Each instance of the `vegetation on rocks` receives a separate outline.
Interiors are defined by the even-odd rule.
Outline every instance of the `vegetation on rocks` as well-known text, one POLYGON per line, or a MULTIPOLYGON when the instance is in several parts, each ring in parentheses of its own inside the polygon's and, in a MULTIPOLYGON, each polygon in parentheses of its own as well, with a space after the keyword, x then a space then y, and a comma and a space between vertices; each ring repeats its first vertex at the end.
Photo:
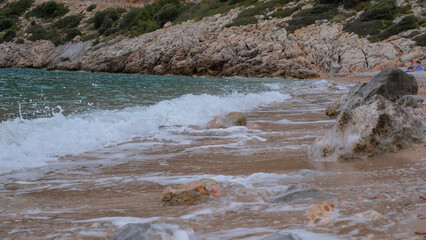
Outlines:
POLYGON ((289 32, 294 32, 294 30, 299 29, 305 26, 315 23, 316 20, 320 20, 325 19, 329 20, 331 19, 338 13, 336 4, 318 4, 311 8, 303 10, 293 15, 293 19, 287 21, 288 27, 287 25, 286 30, 289 32))
POLYGON ((69 12, 69 9, 63 4, 59 3, 59 4, 54 1, 50 1, 43 3, 30 11, 26 14, 26 17, 33 17, 50 19, 62 16, 69 12))
POLYGON ((410 15, 405 17, 398 23, 393 24, 386 29, 384 30, 380 33, 376 35, 371 37, 369 40, 373 42, 381 41, 386 39, 393 35, 395 35, 401 32, 408 30, 413 29, 418 27, 418 20, 414 15, 410 15))
POLYGON ((97 7, 96 4, 92 4, 86 8, 86 11, 91 12, 92 11, 97 7))
POLYGON ((421 35, 420 35, 414 38, 414 41, 416 41, 416 44, 419 46, 426 46, 426 33, 421 35))
POLYGON ((110 35, 107 33, 111 33, 111 31, 118 31, 118 28, 119 20, 121 16, 125 11, 126 10, 121 8, 113 9, 115 8, 110 8, 105 10, 96 12, 94 16, 88 22, 93 23, 94 29, 98 29, 99 35, 110 35))
POLYGON ((73 28, 78 27, 80 24, 82 17, 78 15, 71 15, 63 18, 54 23, 53 26, 60 29, 73 28))

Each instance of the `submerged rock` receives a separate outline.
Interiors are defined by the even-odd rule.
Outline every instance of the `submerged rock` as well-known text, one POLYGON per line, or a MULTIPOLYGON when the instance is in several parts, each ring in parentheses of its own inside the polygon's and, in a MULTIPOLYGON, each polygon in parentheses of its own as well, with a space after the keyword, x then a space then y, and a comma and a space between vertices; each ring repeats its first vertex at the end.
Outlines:
POLYGON ((332 129, 323 137, 319 137, 315 141, 308 149, 308 153, 311 158, 316 159, 333 160, 344 159, 365 158, 371 156, 394 152, 400 149, 409 147, 413 144, 423 142, 426 135, 426 128, 421 121, 413 116, 398 105, 380 96, 375 95, 371 100, 376 99, 370 103, 351 110, 346 110, 339 115, 332 129))
POLYGON ((286 191, 277 193, 277 194, 272 195, 269 199, 270 202, 275 203, 285 203, 303 199, 312 198, 322 198, 330 194, 315 188, 304 187, 298 186, 290 186, 286 191))
POLYGON ((394 102, 406 95, 416 95, 418 91, 418 86, 414 77, 397 68, 387 67, 373 78, 369 83, 361 83, 351 88, 348 94, 343 95, 338 101, 330 105, 326 109, 326 116, 335 117, 344 111, 353 109, 357 107, 368 103, 374 100, 375 96, 379 95, 388 100, 394 102))
POLYGON ((194 204, 208 201, 212 197, 219 197, 220 194, 219 189, 219 184, 215 180, 203 178, 199 180, 188 183, 175 187, 169 186, 163 191, 162 198, 162 206, 174 206, 184 204, 194 204))
POLYGON ((282 233, 276 233, 271 235, 270 235, 264 238, 261 239, 264 240, 296 240, 300 239, 300 238, 292 236, 294 235, 290 233, 280 234, 282 233))
POLYGON ((208 129, 209 128, 216 128, 214 129, 221 128, 226 128, 234 126, 246 126, 247 124, 247 120, 244 114, 240 112, 231 112, 226 115, 217 117, 207 124, 208 129))
POLYGON ((324 226, 329 224, 334 220, 334 216, 329 213, 333 211, 334 211, 334 206, 332 203, 328 202, 323 202, 325 203, 318 204, 313 207, 309 210, 305 220, 306 223, 312 223, 318 226, 324 226))
POLYGON ((176 225, 159 223, 153 224, 146 224, 137 223, 133 224, 127 224, 118 231, 112 238, 112 240, 142 240, 165 239, 193 239, 193 231, 192 229, 188 231, 182 230, 176 225))
POLYGON ((379 213, 378 212, 373 210, 368 210, 370 211, 361 212, 363 213, 358 213, 354 215, 355 217, 371 221, 374 220, 378 220, 384 217, 383 216, 383 215, 379 213))

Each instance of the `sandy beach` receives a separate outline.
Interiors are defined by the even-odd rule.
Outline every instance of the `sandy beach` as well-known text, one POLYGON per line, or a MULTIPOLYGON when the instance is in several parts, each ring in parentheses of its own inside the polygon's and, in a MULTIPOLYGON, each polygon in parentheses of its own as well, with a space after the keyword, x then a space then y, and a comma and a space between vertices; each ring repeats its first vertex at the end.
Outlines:
MULTIPOLYGON (((307 148, 317 136, 322 136, 334 123, 324 113, 324 108, 349 90, 346 83, 370 80, 377 73, 371 72, 331 78, 330 82, 322 82, 315 93, 309 86, 293 94, 291 100, 246 112, 249 124, 258 124, 259 130, 239 127, 228 130, 183 130, 175 134, 184 141, 190 139, 187 144, 176 144, 170 139, 134 140, 99 150, 61 157, 59 161, 44 167, 0 175, 0 239, 108 239, 127 223, 145 223, 160 224, 168 234, 178 229, 195 239, 260 239, 275 233, 296 233, 304 239, 366 239, 424 239, 426 228, 426 177, 426 144, 422 143, 396 153, 355 161, 322 162, 308 159, 307 148), (167 185, 175 185, 196 180, 204 177, 214 179, 222 186, 220 197, 199 205, 167 207, 161 205, 161 193, 167 185), (328 200, 335 205, 335 220, 329 226, 315 226, 304 222, 307 210, 314 205, 328 200), (311 198, 297 198, 291 201, 275 202, 270 199, 291 186, 312 189, 321 193, 311 198), (360 218, 355 215, 372 209, 381 215, 378 219, 360 218), (339 90, 326 90, 334 84, 339 90)), ((426 72, 413 73, 418 82, 420 95, 426 96, 426 72)))

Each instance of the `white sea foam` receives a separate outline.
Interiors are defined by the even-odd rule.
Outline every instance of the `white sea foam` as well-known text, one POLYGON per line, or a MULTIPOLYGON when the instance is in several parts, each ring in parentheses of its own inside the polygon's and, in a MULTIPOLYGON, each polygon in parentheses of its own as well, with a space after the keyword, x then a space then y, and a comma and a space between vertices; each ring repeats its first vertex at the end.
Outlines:
POLYGON ((107 110, 78 115, 65 116, 59 113, 50 118, 42 118, 29 120, 17 119, 0 123, 0 173, 22 168, 35 167, 44 165, 48 162, 57 160, 57 157, 72 154, 77 154, 113 145, 136 138, 143 139, 154 136, 163 132, 169 132, 181 126, 194 125, 202 126, 216 116, 232 111, 246 111, 260 106, 264 106, 276 102, 281 102, 291 98, 290 96, 279 92, 265 92, 256 94, 246 94, 234 93, 226 96, 198 95, 188 94, 172 100, 163 101, 149 107, 138 107, 121 110, 107 110))

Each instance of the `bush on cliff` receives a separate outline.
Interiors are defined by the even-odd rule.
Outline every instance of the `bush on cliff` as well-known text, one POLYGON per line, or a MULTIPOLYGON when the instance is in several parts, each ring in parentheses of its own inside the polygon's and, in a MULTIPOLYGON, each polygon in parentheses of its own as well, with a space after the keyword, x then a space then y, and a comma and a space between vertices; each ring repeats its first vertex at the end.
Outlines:
POLYGON ((73 28, 78 27, 81 21, 82 17, 78 15, 70 15, 59 20, 52 25, 55 27, 61 29, 73 28))
POLYGON ((82 35, 81 31, 76 28, 70 28, 66 30, 66 35, 64 39, 65 42, 71 41, 73 39, 78 35, 82 35))
POLYGON ((255 17, 257 16, 263 18, 268 12, 272 11, 279 6, 287 3, 291 1, 287 0, 269 0, 271 1, 261 2, 255 3, 253 6, 245 9, 238 14, 237 18, 234 19, 232 23, 226 25, 225 27, 237 26, 251 24, 255 24, 258 22, 258 18, 255 17))
POLYGON ((181 14, 181 8, 182 6, 180 0, 158 0, 153 3, 142 8, 134 8, 129 11, 126 15, 124 15, 120 23, 120 28, 122 28, 124 32, 136 36, 149 32, 153 31, 163 26, 166 22, 173 21, 181 14))
POLYGON ((410 30, 418 27, 418 20, 414 15, 410 15, 405 17, 398 23, 393 24, 389 27, 378 34, 368 39, 372 42, 374 42, 381 41, 386 39, 393 35, 395 35, 404 31, 410 30))
POLYGON ((0 16, 2 16, 10 18, 16 18, 24 13, 27 9, 31 7, 31 6, 34 2, 34 0, 17 0, 19 1, 10 2, 5 5, 1 10, 0 8, 0 16))
POLYGON ((31 41, 44 40, 48 40, 52 42, 55 46, 57 46, 63 43, 63 41, 60 33, 59 32, 52 29, 47 30, 43 27, 39 25, 32 25, 27 29, 27 33, 30 33, 30 35, 27 39, 31 41))
POLYGON ((92 4, 86 8, 86 11, 90 12, 94 10, 97 6, 96 4, 92 4))
POLYGON ((276 18, 283 18, 291 16, 294 12, 300 10, 301 7, 299 6, 295 6, 297 7, 289 8, 285 8, 277 11, 270 15, 271 17, 276 18))
POLYGON ((420 35, 414 38, 413 40, 417 42, 415 43, 419 46, 426 46, 426 33, 421 35, 420 35))
POLYGON ((6 30, 7 29, 13 26, 14 24, 13 20, 10 18, 3 18, 5 19, 1 19, 0 22, 0 31, 6 30))
POLYGON ((396 17, 397 13, 396 0, 381 0, 365 9, 365 13, 361 14, 360 19, 361 21, 380 20, 392 20, 396 17))
POLYGON ((47 18, 47 19, 52 18, 54 18, 62 16, 69 12, 69 9, 64 4, 60 3, 59 4, 54 1, 47 1, 49 2, 45 2, 31 10, 25 15, 28 17, 47 18))
POLYGON ((90 19, 89 18, 89 23, 93 23, 94 28, 98 30, 99 34, 99 35, 103 35, 105 31, 113 27, 118 25, 120 17, 125 11, 124 9, 120 8, 117 9, 111 8, 105 10, 96 12, 94 16, 90 19))
POLYGON ((6 30, 2 37, 0 39, 0 43, 12 41, 13 39, 16 35, 16 31, 13 29, 10 29, 6 30))
POLYGON ((388 23, 383 20, 380 20, 364 21, 357 20, 355 21, 345 25, 343 29, 348 32, 352 32, 358 34, 358 36, 363 37, 370 35, 370 36, 378 34, 381 30, 385 28, 388 23))
POLYGON ((329 4, 325 5, 321 4, 320 5, 316 5, 312 8, 303 10, 293 15, 293 19, 287 21, 285 22, 289 25, 285 29, 289 32, 293 32, 297 29, 299 29, 308 25, 315 23, 316 20, 320 20, 325 19, 329 20, 333 18, 338 12, 336 4, 329 4))

